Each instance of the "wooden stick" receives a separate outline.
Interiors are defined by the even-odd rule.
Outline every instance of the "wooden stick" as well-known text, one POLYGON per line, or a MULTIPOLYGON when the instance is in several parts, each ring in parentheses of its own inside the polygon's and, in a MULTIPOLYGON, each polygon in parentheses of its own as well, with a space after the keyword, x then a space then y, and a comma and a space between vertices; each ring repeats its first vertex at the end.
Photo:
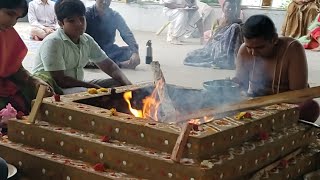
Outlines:
POLYGON ((169 22, 168 22, 162 26, 156 33, 157 36, 161 34, 164 29, 171 23, 169 22))
POLYGON ((47 88, 46 86, 40 85, 35 101, 33 105, 28 119, 29 119, 29 122, 33 124, 35 123, 35 119, 41 105, 43 99, 45 95, 47 88))
POLYGON ((211 115, 217 114, 225 112, 244 110, 247 109, 260 107, 269 105, 283 103, 296 103, 306 101, 304 100, 320 97, 320 86, 315 87, 303 89, 301 90, 289 91, 273 95, 259 97, 248 100, 243 101, 233 104, 225 105, 220 107, 208 108, 200 110, 196 112, 190 113, 186 115, 178 117, 178 119, 183 120, 187 120, 201 117, 211 115))
POLYGON ((183 127, 178 138, 177 139, 176 143, 173 149, 171 156, 171 160, 172 160, 176 162, 180 162, 184 150, 191 130, 193 126, 193 124, 189 123, 185 123, 183 126, 183 127))

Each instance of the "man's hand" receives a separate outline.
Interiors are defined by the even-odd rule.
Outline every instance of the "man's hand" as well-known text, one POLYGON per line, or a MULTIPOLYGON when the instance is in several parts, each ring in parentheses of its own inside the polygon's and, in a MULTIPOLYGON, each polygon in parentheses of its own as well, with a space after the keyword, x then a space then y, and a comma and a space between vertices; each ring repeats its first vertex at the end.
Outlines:
POLYGON ((48 34, 53 33, 55 30, 53 28, 45 27, 43 30, 48 34))
POLYGON ((120 63, 121 67, 121 68, 130 69, 135 69, 137 65, 138 66, 140 63, 140 58, 138 53, 133 53, 129 60, 125 61, 120 63))
POLYGON ((311 31, 309 31, 306 36, 307 39, 311 39, 311 31))
POLYGON ((130 64, 134 65, 135 66, 139 65, 140 63, 140 57, 138 53, 133 53, 131 57, 130 58, 130 64))
POLYGON ((32 87, 33 86, 36 91, 37 92, 41 84, 42 85, 47 87, 46 91, 45 96, 46 97, 52 96, 54 93, 54 91, 52 87, 44 81, 42 79, 35 77, 30 77, 30 82, 32 87))

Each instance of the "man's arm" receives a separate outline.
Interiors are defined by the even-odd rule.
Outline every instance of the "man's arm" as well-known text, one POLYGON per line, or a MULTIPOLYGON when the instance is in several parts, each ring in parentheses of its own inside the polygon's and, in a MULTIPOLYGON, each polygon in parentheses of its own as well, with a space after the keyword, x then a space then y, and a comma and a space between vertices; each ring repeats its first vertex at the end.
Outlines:
POLYGON ((133 84, 131 83, 120 69, 117 64, 112 61, 112 60, 108 58, 103 61, 96 63, 99 68, 104 72, 114 79, 121 83, 121 85, 129 85, 133 84))
POLYGON ((130 49, 133 53, 137 53, 138 55, 138 45, 131 30, 130 29, 123 18, 120 14, 116 13, 116 16, 115 21, 117 24, 117 28, 124 42, 128 45, 130 49))
POLYGON ((45 95, 47 97, 52 95, 54 91, 53 92, 53 88, 48 84, 42 80, 38 78, 34 77, 22 66, 21 66, 18 71, 11 76, 11 78, 12 78, 16 81, 22 86, 27 86, 32 87, 35 93, 37 92, 41 84, 47 87, 45 95))
POLYGON ((91 36, 87 35, 88 39, 88 43, 90 47, 90 53, 89 57, 91 61, 95 63, 100 69, 111 77, 119 82, 123 85, 131 85, 131 83, 127 78, 122 72, 116 63, 113 62, 105 53, 100 47, 94 40, 91 36))
POLYGON ((28 20, 31 26, 37 27, 43 29, 45 29, 45 26, 44 26, 38 22, 36 15, 34 4, 34 2, 30 2, 29 4, 28 15, 28 20))
POLYGON ((247 61, 248 63, 248 53, 246 48, 244 44, 242 44, 238 52, 236 60, 236 73, 234 78, 232 80, 239 84, 241 89, 245 91, 249 90, 248 89, 249 83, 249 76, 250 70, 249 72, 247 61))
POLYGON ((80 87, 93 88, 101 88, 97 85, 89 83, 67 76, 64 75, 64 71, 50 71, 50 74, 55 81, 59 87, 64 88, 80 87))
POLYGON ((288 65, 288 73, 289 89, 292 90, 305 89, 308 85, 308 71, 306 55, 303 47, 299 42, 295 41, 289 47, 288 52, 290 52, 287 57, 289 62, 288 65))

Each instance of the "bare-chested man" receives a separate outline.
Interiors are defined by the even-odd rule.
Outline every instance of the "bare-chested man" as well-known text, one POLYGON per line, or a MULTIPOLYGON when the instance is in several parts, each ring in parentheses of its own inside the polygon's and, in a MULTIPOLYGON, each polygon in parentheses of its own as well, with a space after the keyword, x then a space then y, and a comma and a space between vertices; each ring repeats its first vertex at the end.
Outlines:
MULTIPOLYGON (((286 37, 278 37, 275 26, 271 19, 264 15, 256 15, 249 18, 244 24, 242 29, 244 37, 244 44, 239 48, 236 64, 236 75, 235 79, 246 92, 251 96, 261 96, 275 94, 282 92, 301 89, 308 88, 308 70, 306 56, 303 47, 299 42, 292 38, 286 37)), ((311 121, 317 120, 319 113, 319 106, 314 100, 310 100, 301 104, 300 105, 300 118, 311 121)))

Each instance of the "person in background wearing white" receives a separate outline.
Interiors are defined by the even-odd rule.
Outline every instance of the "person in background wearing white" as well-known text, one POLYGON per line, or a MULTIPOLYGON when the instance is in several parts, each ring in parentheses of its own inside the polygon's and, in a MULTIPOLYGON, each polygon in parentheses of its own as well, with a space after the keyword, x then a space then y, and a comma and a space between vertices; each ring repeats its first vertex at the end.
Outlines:
POLYGON ((199 10, 199 6, 197 6, 197 2, 194 0, 163 0, 164 6, 163 13, 164 11, 165 16, 167 16, 170 23, 168 28, 167 37, 167 41, 173 44, 182 44, 183 39, 190 36, 196 28, 197 29, 199 30, 200 38, 200 43, 202 44, 203 43, 203 39, 204 29, 203 20, 201 16, 201 12, 197 11, 199 10))
POLYGON ((59 26, 58 27, 58 23, 54 10, 54 6, 55 2, 50 0, 34 0, 29 3, 29 5, 28 18, 29 22, 32 27, 30 34, 32 39, 37 40, 41 40, 45 38, 48 35, 55 31, 59 26))

